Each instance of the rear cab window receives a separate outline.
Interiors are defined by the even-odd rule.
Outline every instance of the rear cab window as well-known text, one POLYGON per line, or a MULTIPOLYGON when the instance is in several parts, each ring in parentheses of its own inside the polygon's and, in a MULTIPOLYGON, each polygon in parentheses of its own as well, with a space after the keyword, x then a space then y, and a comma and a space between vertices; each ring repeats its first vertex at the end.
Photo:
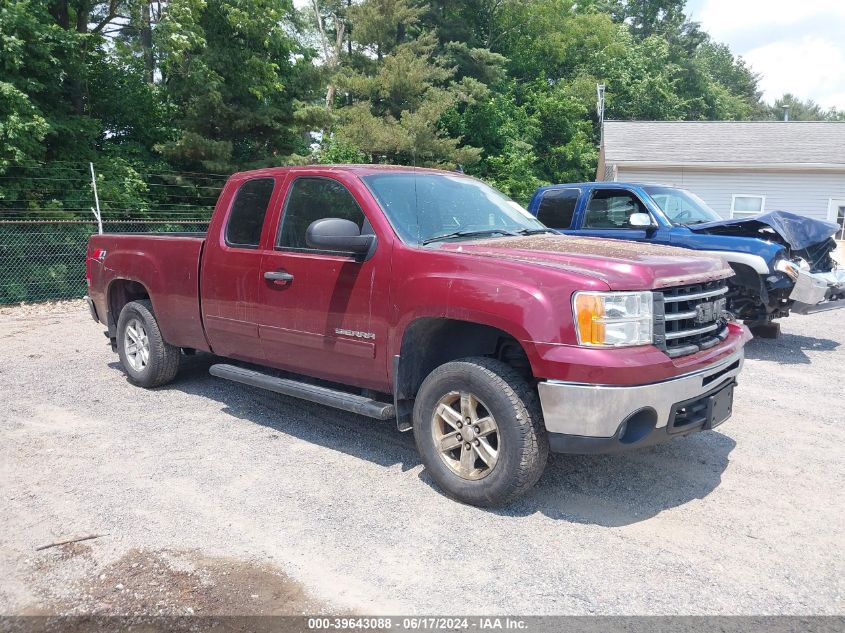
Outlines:
POLYGON ((548 227, 555 229, 571 229, 573 219, 579 198, 581 193, 579 189, 550 189, 543 194, 538 208, 537 219, 548 227))
POLYGON ((243 183, 238 190, 230 212, 225 231, 225 241, 228 246, 238 248, 258 248, 267 211, 275 186, 275 178, 256 178, 243 183))

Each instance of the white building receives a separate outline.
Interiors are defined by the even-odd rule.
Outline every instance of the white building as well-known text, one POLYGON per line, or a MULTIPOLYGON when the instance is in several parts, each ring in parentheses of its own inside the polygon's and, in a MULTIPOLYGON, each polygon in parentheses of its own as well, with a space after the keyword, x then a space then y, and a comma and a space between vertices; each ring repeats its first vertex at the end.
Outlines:
POLYGON ((603 125, 602 144, 596 180, 661 183, 681 187, 696 193, 725 218, 750 216, 763 211, 783 210, 838 223, 842 229, 837 237, 845 240, 845 122, 735 122, 685 121, 681 122, 607 121, 603 125))

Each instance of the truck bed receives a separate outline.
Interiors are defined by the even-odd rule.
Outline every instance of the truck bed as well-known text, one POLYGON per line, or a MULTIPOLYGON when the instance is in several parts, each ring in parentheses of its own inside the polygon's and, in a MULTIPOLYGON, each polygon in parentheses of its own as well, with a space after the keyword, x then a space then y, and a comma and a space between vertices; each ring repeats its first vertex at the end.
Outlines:
POLYGON ((150 297, 164 338, 173 345, 204 350, 208 349, 200 315, 199 276, 201 255, 205 244, 205 233, 193 232, 189 233, 110 233, 91 236, 89 243, 88 258, 99 259, 100 265, 89 265, 89 293, 95 304, 100 320, 110 327, 116 324, 117 315, 111 313, 107 304, 108 289, 115 283, 135 282, 142 285, 150 297))

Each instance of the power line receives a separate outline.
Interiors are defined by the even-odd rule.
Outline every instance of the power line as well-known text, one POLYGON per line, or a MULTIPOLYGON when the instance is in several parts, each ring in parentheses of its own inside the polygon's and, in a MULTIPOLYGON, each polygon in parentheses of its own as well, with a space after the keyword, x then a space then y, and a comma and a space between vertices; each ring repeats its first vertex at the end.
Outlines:
MULTIPOLYGON (((208 216, 212 215, 212 211, 198 210, 172 210, 150 209, 102 209, 103 213, 126 215, 142 213, 150 213, 165 216, 183 216, 187 215, 208 216)), ((0 210, 0 214, 11 215, 42 214, 53 215, 72 214, 82 214, 87 216, 90 212, 90 209, 77 209, 60 211, 36 209, 29 209, 25 210, 0 210)))
MULTIPOLYGON (((84 179, 70 178, 42 177, 32 176, 0 176, 0 180, 21 180, 40 181, 63 182, 77 182, 84 179)), ((145 183, 145 186, 152 187, 166 187, 192 189, 208 189, 221 190, 224 185, 219 185, 211 186, 207 185, 187 184, 157 183, 145 183)))
MULTIPOLYGON (((111 170, 126 167, 140 173, 157 173, 192 174, 202 176, 209 176, 227 178, 231 176, 234 172, 226 174, 211 172, 202 172, 175 170, 157 169, 156 172, 150 172, 140 171, 132 165, 117 165, 106 163, 99 166, 95 163, 95 169, 100 170, 111 170)), ((16 164, 8 166, 11 169, 18 168, 25 169, 29 169, 49 167, 56 165, 55 169, 79 170, 87 173, 88 167, 80 165, 79 161, 59 161, 37 162, 28 165, 16 164), (76 165, 76 167, 71 166, 67 167, 61 167, 60 164, 76 165)))
MULTIPOLYGON (((159 202, 155 200, 140 200, 136 202, 116 200, 107 200, 100 199, 101 204, 109 204, 114 207, 137 208, 146 205, 152 205, 156 207, 178 207, 201 208, 213 208, 215 204, 193 204, 189 202, 159 202)), ((13 204, 46 202, 42 201, 21 199, 12 199, 8 200, 0 199, 0 209, 3 203, 13 204)), ((64 207, 55 210, 64 210, 73 208, 80 209, 89 209, 90 205, 83 207, 64 207)), ((79 204, 86 204, 86 201, 73 201, 79 204)), ((56 200, 56 202, 65 203, 62 201, 56 200)), ((14 207, 17 208, 28 208, 26 207, 14 207)), ((171 199, 178 196, 171 196, 171 199)))
MULTIPOLYGON (((196 219, 170 220, 138 219, 136 220, 119 220, 112 219, 103 223, 114 224, 127 224, 131 225, 152 224, 208 224, 210 220, 196 219)), ((15 220, 0 220, 0 224, 7 225, 16 224, 49 225, 58 224, 97 225, 96 220, 92 218, 91 220, 61 220, 39 219, 15 220)), ((57 236, 52 232, 45 233, 30 233, 27 235, 42 235, 57 236)))

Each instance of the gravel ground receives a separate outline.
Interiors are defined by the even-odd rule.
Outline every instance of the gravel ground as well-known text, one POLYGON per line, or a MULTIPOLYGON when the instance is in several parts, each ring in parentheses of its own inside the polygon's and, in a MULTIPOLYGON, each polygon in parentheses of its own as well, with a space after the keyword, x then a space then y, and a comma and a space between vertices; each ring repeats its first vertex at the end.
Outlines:
POLYGON ((435 490, 415 454, 412 437, 382 423, 210 378, 210 357, 191 357, 174 385, 150 392, 128 385, 101 332, 78 301, 44 308, 5 308, 0 315, 0 613, 312 613, 316 612, 498 614, 842 614, 845 567, 843 558, 845 422, 845 330, 842 312, 785 319, 781 340, 753 340, 737 392, 734 418, 716 430, 625 455, 584 457, 552 456, 544 477, 530 494, 505 510, 487 511, 450 502, 435 490), (87 535, 99 538, 37 551, 38 546, 87 535))

